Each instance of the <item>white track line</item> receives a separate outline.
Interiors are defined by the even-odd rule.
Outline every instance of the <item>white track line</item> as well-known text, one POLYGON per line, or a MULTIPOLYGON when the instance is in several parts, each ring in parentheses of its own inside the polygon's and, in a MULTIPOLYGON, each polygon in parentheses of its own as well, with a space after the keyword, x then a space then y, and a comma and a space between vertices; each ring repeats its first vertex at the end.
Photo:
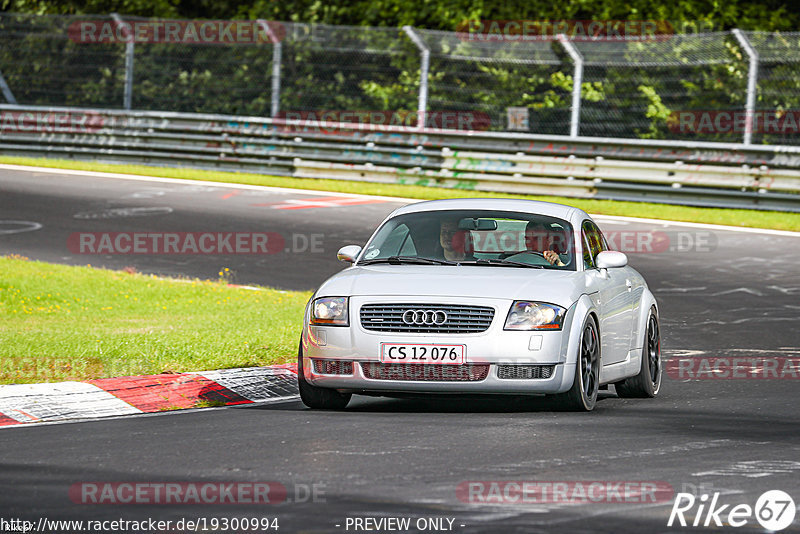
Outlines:
POLYGON ((764 234, 791 237, 800 237, 800 232, 747 227, 739 227, 701 223, 697 223, 659 219, 640 218, 621 216, 597 215, 592 215, 593 218, 599 220, 613 220, 654 224, 665 226, 669 225, 717 230, 724 231, 764 234))
MULTIPOLYGON (((285 188, 281 187, 251 185, 187 179, 180 179, 91 171, 83 171, 43 167, 38 167, 18 165, 0 164, 0 170, 8 170, 106 178, 162 183, 204 185, 222 188, 270 191, 304 195, 322 195, 353 198, 370 198, 385 201, 405 204, 422 202, 422 199, 417 199, 314 190, 285 188)), ((670 225, 726 231, 762 234, 790 237, 800 237, 800 232, 746 227, 740 227, 700 223, 620 216, 598 215, 591 215, 596 219, 600 219, 663 225, 670 225)))
POLYGON ((419 202, 423 200, 350 193, 277 187, 230 183, 188 179, 180 179, 138 175, 89 171, 84 171, 43 167, 37 167, 17 165, 0 164, 0 170, 9 170, 69 175, 130 180, 137 181, 162 183, 203 185, 229 189, 269 191, 308 195, 322 195, 349 198, 367 198, 402 203, 410 203, 419 202))

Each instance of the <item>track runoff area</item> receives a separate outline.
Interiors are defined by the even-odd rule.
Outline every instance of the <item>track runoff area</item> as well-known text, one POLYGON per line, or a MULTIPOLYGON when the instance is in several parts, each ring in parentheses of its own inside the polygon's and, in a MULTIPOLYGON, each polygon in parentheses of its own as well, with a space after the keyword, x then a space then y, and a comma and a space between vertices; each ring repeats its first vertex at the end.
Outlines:
MULTIPOLYGON (((798 416, 789 400, 797 395, 797 383, 790 364, 800 355, 795 329, 800 281, 796 273, 798 238, 792 233, 735 229, 672 222, 597 217, 602 230, 646 278, 661 307, 664 354, 671 363, 661 396, 651 402, 630 402, 605 393, 594 413, 584 417, 487 400, 356 399, 344 414, 307 411, 296 400, 58 424, 18 425, 0 432, 1 445, 10 464, 0 485, 2 519, 37 523, 41 520, 106 521, 176 521, 225 521, 237 517, 266 532, 275 523, 283 532, 307 529, 327 532, 386 531, 534 532, 593 531, 624 532, 729 529, 740 531, 797 531, 796 520, 783 527, 800 497, 798 416), (207 497, 216 485, 218 506, 184 502, 204 485, 207 497), (264 483, 274 498, 265 509, 245 500, 264 494, 264 483), (250 484, 230 503, 231 484, 250 484), (175 483, 168 502, 161 483, 175 483), (138 491, 139 502, 121 503, 138 491)), ((308 290, 343 267, 334 257, 340 245, 364 242, 386 214, 409 200, 143 178, 130 179, 85 173, 1 168, 3 228, 19 230, 0 234, 0 251, 53 262, 121 268, 132 264, 139 272, 216 278, 221 258, 238 271, 239 283, 308 290), (284 249, 270 254, 131 254, 104 251, 84 254, 69 247, 72 234, 209 232, 274 232, 283 238, 284 249)))

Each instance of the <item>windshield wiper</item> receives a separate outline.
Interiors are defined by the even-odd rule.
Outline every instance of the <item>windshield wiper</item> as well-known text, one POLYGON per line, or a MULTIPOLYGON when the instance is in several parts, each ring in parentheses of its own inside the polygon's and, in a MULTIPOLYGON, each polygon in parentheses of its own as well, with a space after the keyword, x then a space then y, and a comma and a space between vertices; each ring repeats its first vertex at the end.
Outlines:
POLYGON ((532 268, 544 269, 546 267, 542 265, 536 265, 504 259, 495 259, 481 258, 471 262, 460 262, 461 265, 478 265, 501 266, 515 267, 532 268))
POLYGON ((394 265, 398 265, 403 263, 410 264, 425 264, 448 265, 457 265, 457 262, 423 257, 407 256, 389 256, 391 257, 377 259, 367 260, 358 263, 361 265, 368 265, 378 263, 386 263, 394 265))

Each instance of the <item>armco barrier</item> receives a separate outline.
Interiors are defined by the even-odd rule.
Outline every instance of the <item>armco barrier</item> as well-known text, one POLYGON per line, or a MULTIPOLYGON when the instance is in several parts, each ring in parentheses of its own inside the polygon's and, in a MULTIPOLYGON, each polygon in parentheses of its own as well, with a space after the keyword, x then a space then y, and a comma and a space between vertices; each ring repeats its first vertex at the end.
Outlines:
POLYGON ((439 130, 364 124, 318 122, 216 115, 0 105, 0 151, 4 154, 224 170, 273 174, 300 177, 412 184, 474 190, 677 203, 704 206, 735 207, 800 211, 800 147, 619 139, 577 138, 477 131, 439 130))

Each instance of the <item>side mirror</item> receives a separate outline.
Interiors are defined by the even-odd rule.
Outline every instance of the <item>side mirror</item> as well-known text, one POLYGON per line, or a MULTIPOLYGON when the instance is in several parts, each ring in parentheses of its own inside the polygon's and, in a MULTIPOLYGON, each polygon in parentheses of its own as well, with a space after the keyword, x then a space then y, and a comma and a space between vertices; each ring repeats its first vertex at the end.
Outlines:
POLYGON ((598 269, 618 268, 626 266, 628 262, 627 256, 624 253, 616 251, 602 251, 597 256, 596 261, 596 265, 598 269))
POLYGON ((354 263, 356 260, 362 249, 362 247, 357 245, 348 245, 339 249, 337 256, 338 260, 343 262, 354 263))

